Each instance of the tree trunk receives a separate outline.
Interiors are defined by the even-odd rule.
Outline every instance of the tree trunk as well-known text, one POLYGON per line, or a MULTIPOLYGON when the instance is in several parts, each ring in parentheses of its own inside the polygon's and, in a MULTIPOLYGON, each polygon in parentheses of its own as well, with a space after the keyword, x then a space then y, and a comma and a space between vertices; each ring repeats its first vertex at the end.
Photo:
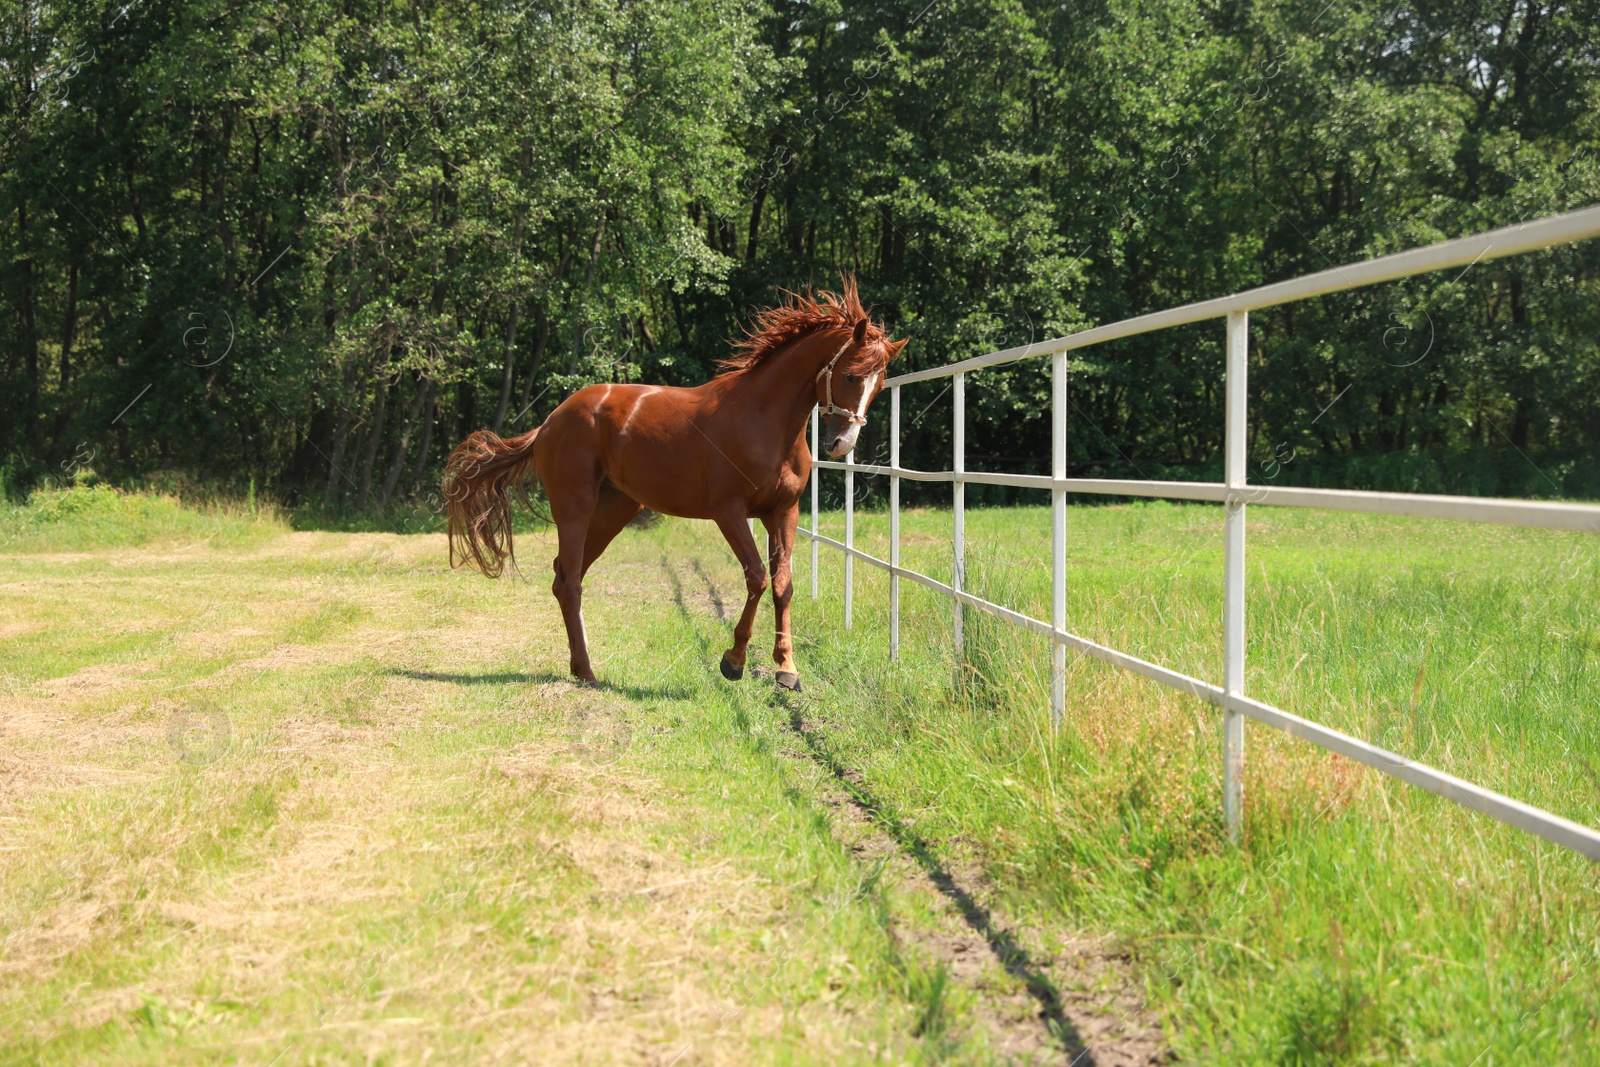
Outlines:
MULTIPOLYGON (((33 261, 31 256, 23 259, 20 264, 21 283, 20 308, 21 344, 26 385, 23 401, 24 425, 24 439, 31 449, 36 445, 37 433, 36 421, 40 381, 39 374, 33 261)), ((29 246, 27 213, 25 206, 18 204, 18 245, 25 250, 29 246)))
POLYGON ((532 362, 521 395, 516 419, 526 413, 533 401, 533 391, 547 346, 550 332, 550 325, 542 303, 535 302, 533 309, 536 322, 536 334, 532 362))
POLYGON ((502 430, 507 412, 514 382, 515 364, 515 352, 518 322, 520 313, 520 299, 512 299, 504 336, 504 365, 499 402, 491 428, 497 436, 502 430))
POLYGON ((399 439, 396 445, 382 489, 377 503, 380 510, 387 507, 396 485, 403 470, 410 439, 427 398, 431 384, 430 380, 418 382, 415 394, 399 439))
POLYGON ((1512 428, 1510 438, 1513 445, 1521 450, 1527 448, 1529 443, 1529 433, 1532 421, 1533 405, 1525 395, 1516 398, 1512 428))
POLYGON ((227 215, 227 181, 234 128, 234 114, 232 108, 223 111, 221 143, 215 183, 214 201, 215 223, 223 253, 221 288, 224 296, 231 296, 236 288, 237 275, 235 241, 233 230, 227 215))
POLYGON ((75 260, 69 265, 69 273, 66 304, 62 329, 60 366, 59 371, 59 386, 64 389, 70 381, 70 360, 76 329, 78 281, 79 277, 78 266, 75 260))
MULTIPOLYGON (((602 249, 606 223, 606 214, 603 207, 600 212, 585 273, 583 293, 585 298, 592 289, 595 270, 602 249)), ((585 318, 581 315, 572 316, 573 332, 568 374, 576 374, 582 355, 582 347, 584 332, 580 327, 585 318)))
POLYGON ((475 428, 476 416, 476 391, 471 378, 460 382, 457 387, 457 425, 456 440, 462 440, 475 428))
POLYGON ((427 467, 435 425, 438 420, 434 398, 436 394, 436 382, 430 377, 426 384, 427 397, 424 407, 424 428, 413 479, 412 495, 416 496, 421 490, 422 479, 427 467))
POLYGON ((767 183, 763 180, 759 186, 752 206, 750 218, 745 257, 747 262, 753 261, 756 257, 762 212, 767 192, 767 183))
POLYGON ((375 401, 372 423, 365 444, 362 462, 360 488, 357 503, 357 510, 365 509, 369 500, 376 454, 381 441, 389 395, 397 387, 398 383, 387 386, 380 384, 375 401))
POLYGON ((65 393, 71 378, 71 358, 76 332, 78 283, 79 274, 77 262, 69 263, 69 273, 65 307, 61 331, 60 360, 58 379, 58 396, 50 434, 51 440, 50 445, 56 452, 62 452, 68 447, 65 438, 67 428, 70 424, 74 413, 70 404, 66 402, 65 393))
POLYGON ((342 496, 341 480, 344 476, 341 465, 352 419, 351 411, 346 406, 341 412, 333 437, 325 494, 325 504, 330 509, 337 506, 342 496))
MULTIPOLYGON (((341 401, 339 419, 333 437, 325 495, 326 506, 330 508, 337 507, 343 495, 341 480, 348 480, 341 466, 353 418, 351 407, 347 401, 341 401)), ((354 365, 347 362, 344 378, 344 397, 353 396, 356 376, 354 365)))

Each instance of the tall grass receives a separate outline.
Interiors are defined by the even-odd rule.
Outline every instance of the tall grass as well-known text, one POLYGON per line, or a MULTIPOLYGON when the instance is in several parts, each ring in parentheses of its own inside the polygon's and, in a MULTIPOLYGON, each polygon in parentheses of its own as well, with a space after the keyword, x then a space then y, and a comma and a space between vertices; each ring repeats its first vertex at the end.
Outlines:
POLYGON ((0 552, 58 552, 134 546, 162 540, 207 541, 247 541, 286 530, 288 521, 280 508, 256 498, 253 483, 243 499, 220 496, 185 499, 175 493, 130 492, 100 482, 37 488, 21 504, 0 501, 0 552))
MULTIPOLYGON (((129 547, 156 541, 214 536, 226 540, 288 530, 411 534, 443 532, 444 520, 438 492, 395 502, 385 509, 328 508, 317 502, 288 506, 260 492, 253 480, 240 492, 200 485, 179 477, 156 478, 130 486, 113 486, 87 472, 72 481, 49 483, 11 501, 0 483, 0 551, 50 551, 129 547)), ((518 514, 517 532, 526 533, 543 525, 535 516, 518 514)))
MULTIPOLYGON (((801 595, 797 631, 813 640, 802 660, 835 681, 827 714, 838 751, 925 834, 980 862, 1022 909, 1062 915, 1086 928, 1118 930, 1171 1019, 1181 1052, 1204 1063, 1600 1062, 1600 877, 1584 859, 1261 726, 1249 729, 1243 845, 1226 845, 1220 821, 1218 713, 1203 703, 1079 655, 1069 659, 1067 716, 1059 733, 1050 731, 1046 640, 968 609, 961 656, 950 651, 950 603, 905 582, 902 661, 886 661, 887 577, 858 564, 855 630, 840 630, 840 560, 824 547, 821 601, 801 595)), ((1249 513, 1249 693, 1593 826, 1600 825, 1600 559, 1594 539, 1580 534, 1256 508, 1249 513)), ((1221 677, 1221 519, 1216 507, 1137 504, 1071 510, 1069 629, 1214 682, 1221 677)), ((1050 576, 1047 508, 969 511, 966 587, 984 598, 1048 619, 1050 576)), ((949 574, 948 512, 910 511, 903 519, 906 564, 942 578, 949 574)), ((886 517, 857 515, 857 544, 886 557, 886 517)))

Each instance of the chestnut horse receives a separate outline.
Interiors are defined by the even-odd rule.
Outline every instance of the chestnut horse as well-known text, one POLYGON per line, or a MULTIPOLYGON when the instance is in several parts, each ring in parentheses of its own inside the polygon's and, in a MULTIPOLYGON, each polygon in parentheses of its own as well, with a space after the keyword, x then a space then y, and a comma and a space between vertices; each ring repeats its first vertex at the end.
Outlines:
POLYGON ((777 684, 794 691, 800 688, 790 631, 791 564, 801 495, 813 463, 804 432, 813 407, 822 407, 828 455, 840 457, 852 451, 869 404, 882 388, 886 367, 906 342, 893 342, 861 306, 853 279, 846 276, 842 294, 788 295, 780 306, 757 313, 755 327, 721 363, 725 372, 697 388, 605 383, 589 386, 568 397, 536 430, 504 440, 490 431, 476 431, 452 452, 444 481, 452 567, 468 563, 494 578, 513 557, 511 492, 525 497, 527 479, 535 472, 545 488, 559 540, 552 589, 566 624, 572 673, 584 683, 594 683, 581 609, 583 576, 641 506, 669 515, 714 520, 732 548, 746 577, 747 599, 719 668, 730 681, 742 678, 756 612, 769 579, 746 519, 759 518, 766 528, 775 614, 777 684))

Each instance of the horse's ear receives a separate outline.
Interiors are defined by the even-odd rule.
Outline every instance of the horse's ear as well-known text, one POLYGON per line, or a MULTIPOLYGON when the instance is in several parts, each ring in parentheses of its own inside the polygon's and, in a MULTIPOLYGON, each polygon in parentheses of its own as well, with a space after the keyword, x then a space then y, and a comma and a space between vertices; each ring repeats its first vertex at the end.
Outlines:
POLYGON ((889 342, 887 348, 889 353, 888 360, 892 361, 897 358, 909 339, 909 338, 894 342, 889 342))
POLYGON ((854 344, 858 346, 862 345, 865 341, 870 321, 868 317, 864 316, 855 323, 854 332, 854 344))

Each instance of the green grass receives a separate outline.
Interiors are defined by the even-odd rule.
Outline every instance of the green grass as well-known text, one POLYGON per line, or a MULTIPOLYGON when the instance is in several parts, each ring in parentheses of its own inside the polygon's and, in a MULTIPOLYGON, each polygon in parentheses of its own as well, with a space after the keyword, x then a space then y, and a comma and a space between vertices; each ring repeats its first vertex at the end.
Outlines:
POLYGON ((930 1049, 957 1062, 988 1063, 986 1034, 963 1021, 970 1003, 944 985, 913 933, 935 920, 925 903, 881 882, 838 835, 819 796, 828 772, 804 758, 768 688, 721 683, 714 666, 726 627, 701 610, 709 583, 726 598, 741 585, 732 559, 712 550, 662 566, 659 534, 630 534, 590 585, 597 652, 617 666, 613 691, 580 691, 564 681, 566 650, 542 583, 494 582, 448 570, 442 537, 267 531, 241 538, 227 513, 154 518, 143 528, 71 523, 105 498, 51 522, 24 515, 38 539, 0 556, 10 607, 0 661, 6 730, 0 814, 0 1064, 632 1062, 644 1048, 664 1061, 780 1064, 905 1062, 930 1049))
MULTIPOLYGON (((854 631, 839 630, 842 560, 823 547, 823 598, 802 615, 803 663, 846 686, 830 714, 839 751, 925 834, 971 852, 1010 889, 1016 905, 1119 931, 1135 949, 1151 993, 1163 1003, 1183 1058, 1218 1063, 1434 1062, 1439 1063, 1600 1062, 1600 881, 1591 862, 1259 726, 1249 729, 1244 846, 1221 843, 1218 716, 1210 707, 1081 656, 1069 661, 1069 707, 1060 736, 1048 735, 1048 651, 1045 641, 968 610, 966 658, 949 656, 950 603, 906 581, 902 662, 886 663, 887 576, 858 563, 854 631)), ((1249 513, 1248 693, 1595 827, 1600 822, 1600 552, 1592 535, 1258 508, 1249 513)), ((1221 522, 1217 507, 1134 504, 1070 510, 1069 628, 1091 639, 1220 682, 1221 522)), ((1037 617, 1049 618, 1049 515, 1043 507, 969 511, 967 588, 1037 617)), ((905 564, 947 581, 949 514, 914 510, 903 519, 905 564)), ((886 515, 857 516, 857 545, 886 558, 886 515)), ((841 537, 841 517, 824 515, 823 531, 841 537)))
MULTIPOLYGON (((738 568, 707 524, 672 520, 624 533, 587 582, 586 615, 602 692, 565 685, 566 650, 545 581, 550 535, 519 537, 528 584, 449 573, 440 536, 291 532, 282 520, 105 494, 6 513, 0 574, 12 607, 0 626, 7 731, 0 802, 0 1063, 439 1062, 630 1060, 745 1063, 990 1062, 968 991, 918 941, 933 919, 842 843, 818 798, 830 773, 788 726, 794 708, 758 677, 729 686, 714 667, 728 635, 712 604, 737 605, 738 568)), ((906 582, 902 660, 887 661, 887 578, 858 564, 854 629, 841 628, 841 559, 822 548, 821 598, 814 600, 807 545, 797 553, 796 639, 806 692, 798 704, 831 759, 860 773, 859 789, 955 870, 982 869, 1019 925, 1047 939, 1110 932, 1127 952, 1184 1063, 1600 1063, 1600 877, 1579 857, 1261 727, 1250 727, 1244 842, 1222 841, 1215 709, 1082 656, 1069 660, 1069 710, 1060 734, 1050 732, 1046 642, 969 611, 963 660, 950 654, 950 603, 906 582)), ((1251 508, 1249 692, 1587 824, 1600 826, 1600 552, 1582 535, 1251 508)), ((1216 507, 1133 504, 1071 510, 1069 625, 1078 633, 1205 678, 1220 675, 1221 517, 1216 507)), ((1038 617, 1049 615, 1048 514, 1039 508, 970 511, 968 587, 1038 617)), ((905 518, 905 563, 947 578, 949 514, 919 509, 905 518)), ((885 515, 857 516, 862 548, 887 556, 885 515)), ((771 612, 763 608, 752 664, 766 664, 771 612)))
POLYGON ((0 552, 55 552, 137 546, 156 541, 200 541, 245 542, 282 532, 287 526, 274 507, 259 507, 252 496, 244 502, 218 502, 200 506, 174 495, 123 491, 104 483, 35 489, 24 505, 10 503, 0 494, 0 552))

